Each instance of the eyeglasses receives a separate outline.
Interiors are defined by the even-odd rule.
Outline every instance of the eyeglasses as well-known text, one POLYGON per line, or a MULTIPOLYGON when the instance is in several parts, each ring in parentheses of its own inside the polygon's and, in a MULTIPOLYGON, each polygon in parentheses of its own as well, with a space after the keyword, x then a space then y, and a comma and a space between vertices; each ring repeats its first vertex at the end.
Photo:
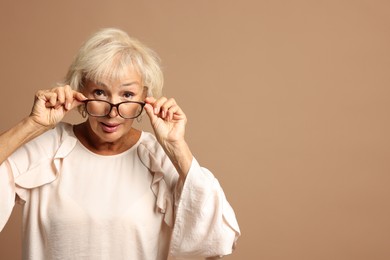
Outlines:
POLYGON ((88 115, 95 117, 105 117, 109 114, 114 106, 117 110, 119 115, 123 118, 128 119, 132 119, 136 118, 141 115, 144 105, 145 107, 145 102, 135 101, 128 101, 122 102, 115 104, 102 100, 91 99, 87 100, 84 100, 85 106, 85 110, 88 115))

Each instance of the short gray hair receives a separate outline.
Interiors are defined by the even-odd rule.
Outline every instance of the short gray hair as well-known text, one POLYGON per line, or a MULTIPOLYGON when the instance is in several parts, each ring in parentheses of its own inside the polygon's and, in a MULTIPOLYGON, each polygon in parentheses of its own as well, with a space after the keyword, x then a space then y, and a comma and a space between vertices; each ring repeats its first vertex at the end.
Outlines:
POLYGON ((117 80, 124 76, 127 72, 130 65, 140 74, 144 85, 149 89, 147 95, 157 97, 161 95, 163 84, 163 74, 160 65, 160 60, 156 53, 136 39, 132 38, 125 32, 119 29, 111 28, 106 28, 97 32, 82 45, 72 63, 65 78, 65 84, 69 85, 74 89, 78 91, 82 90, 85 80, 99 81, 107 77, 111 80, 117 80))

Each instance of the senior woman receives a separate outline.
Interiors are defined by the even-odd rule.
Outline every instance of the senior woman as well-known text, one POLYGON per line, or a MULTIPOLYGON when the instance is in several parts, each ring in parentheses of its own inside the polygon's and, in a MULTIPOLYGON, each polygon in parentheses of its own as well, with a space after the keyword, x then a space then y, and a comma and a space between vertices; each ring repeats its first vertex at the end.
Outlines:
POLYGON ((230 254, 240 233, 234 213, 217 181, 210 171, 200 166, 192 154, 185 140, 186 115, 173 98, 160 97, 163 82, 163 78, 157 57, 154 52, 121 30, 109 28, 97 32, 81 47, 67 74, 64 84, 49 90, 37 91, 31 114, 0 136, 0 230, 5 226, 16 200, 23 205, 23 259, 167 259, 168 255, 183 257, 212 257, 230 254), (155 135, 135 129, 132 124, 144 109, 149 118, 155 135), (83 123, 76 125, 61 122, 66 113, 77 107, 86 119, 83 123))

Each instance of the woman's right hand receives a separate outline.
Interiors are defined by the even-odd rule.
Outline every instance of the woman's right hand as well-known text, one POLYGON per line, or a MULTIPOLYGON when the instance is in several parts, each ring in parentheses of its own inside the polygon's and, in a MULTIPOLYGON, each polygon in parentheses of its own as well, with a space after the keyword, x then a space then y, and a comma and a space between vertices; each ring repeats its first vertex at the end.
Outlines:
POLYGON ((38 91, 35 95, 35 99, 34 103, 30 117, 37 123, 45 127, 52 127, 61 121, 67 112, 80 105, 81 105, 83 100, 87 99, 83 94, 74 90, 68 85, 64 86, 56 87, 49 90, 42 90, 38 91))

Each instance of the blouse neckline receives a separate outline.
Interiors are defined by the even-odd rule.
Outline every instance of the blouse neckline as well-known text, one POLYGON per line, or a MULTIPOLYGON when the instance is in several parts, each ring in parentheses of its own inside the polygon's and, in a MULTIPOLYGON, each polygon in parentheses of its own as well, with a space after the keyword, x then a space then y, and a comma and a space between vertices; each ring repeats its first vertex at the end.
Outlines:
POLYGON ((144 131, 141 131, 140 137, 134 145, 128 149, 120 153, 111 155, 104 155, 96 153, 87 148, 77 137, 74 132, 74 128, 72 125, 71 130, 71 134, 76 140, 76 145, 80 146, 80 147, 88 153, 96 157, 103 158, 111 158, 120 157, 126 155, 131 152, 138 147, 142 140, 144 136, 144 131))

